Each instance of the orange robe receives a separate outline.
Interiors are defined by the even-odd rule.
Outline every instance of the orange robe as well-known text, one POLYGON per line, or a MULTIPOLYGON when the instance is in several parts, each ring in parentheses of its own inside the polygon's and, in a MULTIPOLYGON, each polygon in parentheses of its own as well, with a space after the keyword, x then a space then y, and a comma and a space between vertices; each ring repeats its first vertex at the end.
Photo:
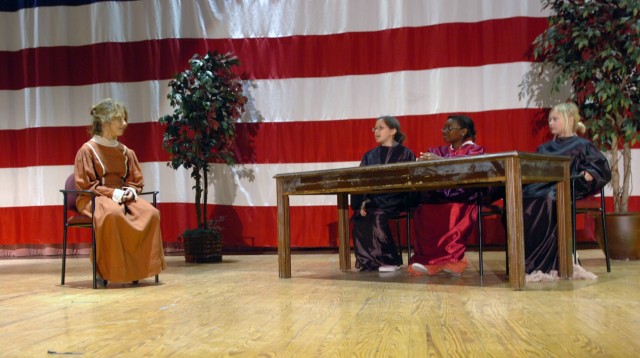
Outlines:
MULTIPOLYGON (((135 153, 120 143, 112 147, 90 140, 81 147, 76 156, 74 172, 76 189, 81 190, 91 190, 96 194, 95 209, 97 272, 105 280, 115 282, 134 281, 157 275, 166 267, 164 256, 160 226, 160 213, 155 207, 140 197, 135 201, 124 204, 120 204, 111 199, 115 188, 132 187, 140 194, 143 187, 143 176, 135 153)), ((89 196, 79 195, 76 202, 79 213, 91 216, 91 200, 89 196)))

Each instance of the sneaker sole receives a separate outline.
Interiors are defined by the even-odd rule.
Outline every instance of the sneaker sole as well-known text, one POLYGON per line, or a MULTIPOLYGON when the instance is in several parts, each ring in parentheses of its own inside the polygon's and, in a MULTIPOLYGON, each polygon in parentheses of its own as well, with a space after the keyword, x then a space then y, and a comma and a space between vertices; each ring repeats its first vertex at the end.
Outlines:
POLYGON ((393 272, 401 270, 399 266, 396 267, 389 267, 387 268, 379 267, 378 271, 381 272, 393 272))

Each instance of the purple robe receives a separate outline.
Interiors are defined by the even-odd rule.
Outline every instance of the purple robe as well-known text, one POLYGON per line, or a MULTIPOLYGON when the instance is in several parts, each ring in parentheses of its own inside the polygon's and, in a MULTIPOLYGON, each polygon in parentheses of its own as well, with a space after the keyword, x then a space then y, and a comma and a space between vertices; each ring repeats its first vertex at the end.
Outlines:
MULTIPOLYGON (((557 270, 558 264, 556 196, 555 183, 536 183, 525 186, 523 190, 523 207, 525 239, 525 272, 530 273, 539 270, 546 274, 553 270, 557 270)), ((563 138, 557 138, 541 145, 537 149, 536 153, 568 156, 572 158, 570 166, 572 176, 587 170, 595 179, 589 183, 583 178, 576 180, 575 186, 576 198, 579 199, 597 192, 611 180, 611 171, 607 160, 602 154, 589 140, 576 136, 563 138)))
MULTIPOLYGON (((354 211, 353 219, 353 241, 356 260, 355 268, 366 272, 376 270, 383 265, 402 265, 402 259, 396 248, 388 223, 389 218, 396 216, 404 206, 411 194, 403 193, 391 193, 387 194, 377 194, 351 195, 351 205, 354 211), (359 214, 361 203, 367 199, 366 209, 367 215, 363 217, 359 214)), ((360 166, 376 165, 401 162, 415 161, 415 155, 407 148, 398 144, 392 147, 379 146, 367 152, 363 157, 360 166)))
MULTIPOLYGON (((428 266, 439 266, 449 263, 460 262, 464 257, 467 242, 477 223, 477 199, 480 194, 487 195, 488 188, 474 188, 470 189, 456 188, 449 188, 421 193, 421 203, 414 215, 414 228, 415 234, 414 255, 410 258, 410 263, 418 263, 428 266)), ((471 142, 467 142, 458 149, 454 149, 450 146, 445 146, 429 148, 429 152, 445 158, 450 158, 463 156, 480 155, 485 153, 484 147, 471 142)))

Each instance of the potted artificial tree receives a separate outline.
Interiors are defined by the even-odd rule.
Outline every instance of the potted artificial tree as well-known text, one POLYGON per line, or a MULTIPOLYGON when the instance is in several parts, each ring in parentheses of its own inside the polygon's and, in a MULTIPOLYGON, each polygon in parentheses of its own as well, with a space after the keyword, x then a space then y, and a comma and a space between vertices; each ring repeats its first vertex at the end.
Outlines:
POLYGON ((610 242, 610 254, 612 258, 640 258, 640 228, 634 226, 626 233, 617 233, 613 231, 624 226, 640 224, 640 212, 629 213, 628 207, 631 190, 631 147, 637 141, 640 128, 640 3, 636 0, 602 1, 582 1, 542 0, 543 6, 552 10, 547 29, 535 39, 533 53, 535 59, 551 66, 554 74, 553 90, 558 90, 569 81, 573 91, 573 99, 582 109, 589 135, 596 146, 603 151, 608 153, 612 170, 612 183, 614 206, 614 213, 608 213, 607 220, 610 242), (628 245, 630 252, 622 253, 623 245, 628 245), (622 226, 616 223, 617 219, 625 222, 622 226))
POLYGON ((190 171, 195 183, 195 209, 198 227, 185 230, 183 235, 186 262, 219 262, 222 258, 222 236, 216 219, 209 219, 207 213, 207 203, 211 163, 224 163, 230 165, 235 164, 235 154, 233 150, 233 142, 235 135, 235 122, 242 116, 247 99, 243 94, 241 78, 231 70, 235 66, 239 66, 239 60, 229 54, 220 54, 216 52, 210 52, 202 57, 196 53, 189 61, 189 68, 177 74, 169 83, 170 91, 167 97, 174 110, 173 114, 163 116, 160 121, 165 127, 162 146, 169 153, 170 159, 169 166, 176 170, 181 166, 190 171))

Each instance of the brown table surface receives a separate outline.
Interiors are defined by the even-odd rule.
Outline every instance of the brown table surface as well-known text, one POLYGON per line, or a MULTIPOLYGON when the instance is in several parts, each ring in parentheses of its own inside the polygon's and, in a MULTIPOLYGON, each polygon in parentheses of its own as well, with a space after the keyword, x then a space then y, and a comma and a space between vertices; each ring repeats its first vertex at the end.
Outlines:
POLYGON ((341 270, 350 270, 351 264, 349 233, 349 211, 348 194, 418 191, 457 187, 471 187, 504 186, 506 194, 507 230, 510 287, 521 290, 525 286, 523 217, 522 208, 522 185, 537 182, 557 182, 557 192, 559 274, 563 278, 571 277, 573 269, 569 247, 571 219, 570 214, 570 157, 555 156, 513 151, 486 155, 453 158, 434 161, 421 161, 314 171, 278 174, 275 176, 277 187, 279 278, 291 278, 291 263, 289 201, 289 195, 319 195, 336 194, 338 211, 339 260, 341 270))

